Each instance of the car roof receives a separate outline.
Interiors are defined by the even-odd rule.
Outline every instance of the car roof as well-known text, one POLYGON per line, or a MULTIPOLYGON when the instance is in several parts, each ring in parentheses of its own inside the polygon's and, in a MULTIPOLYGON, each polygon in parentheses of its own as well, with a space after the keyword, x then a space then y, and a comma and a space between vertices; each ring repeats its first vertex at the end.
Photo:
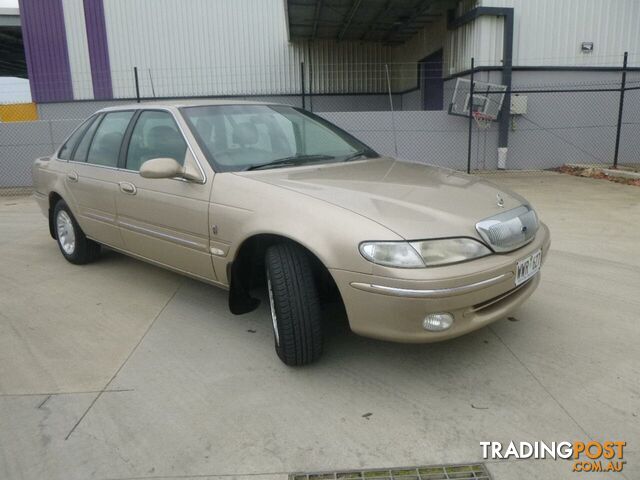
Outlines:
POLYGON ((231 105, 274 105, 286 106, 288 105, 271 102, 248 101, 233 99, 179 99, 177 100, 159 100, 143 101, 140 103, 125 104, 109 107, 99 110, 99 112, 103 112, 125 110, 132 110, 152 108, 175 108, 191 106, 231 105))

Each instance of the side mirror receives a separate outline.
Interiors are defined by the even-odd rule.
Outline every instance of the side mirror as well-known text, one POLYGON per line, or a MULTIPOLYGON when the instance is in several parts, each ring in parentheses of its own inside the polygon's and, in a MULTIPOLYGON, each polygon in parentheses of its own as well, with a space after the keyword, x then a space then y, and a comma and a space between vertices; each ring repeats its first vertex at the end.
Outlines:
POLYGON ((185 175, 185 168, 172 158, 155 158, 146 161, 141 165, 139 173, 143 178, 153 178, 158 179, 179 177, 191 180, 191 175, 185 175))
POLYGON ((154 178, 158 179, 165 178, 181 178, 192 182, 203 183, 205 179, 202 175, 200 171, 195 168, 192 155, 188 152, 185 158, 185 166, 180 165, 175 159, 166 157, 155 158, 146 161, 140 166, 139 174, 145 178, 154 178))

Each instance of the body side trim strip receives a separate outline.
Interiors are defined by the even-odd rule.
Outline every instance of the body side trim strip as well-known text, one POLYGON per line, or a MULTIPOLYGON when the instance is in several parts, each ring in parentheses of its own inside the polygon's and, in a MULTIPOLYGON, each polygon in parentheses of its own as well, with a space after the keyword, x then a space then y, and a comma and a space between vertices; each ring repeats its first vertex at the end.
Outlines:
MULTIPOLYGON (((121 247, 117 247, 103 242, 98 242, 111 249, 133 258, 135 258, 171 271, 199 280, 227 291, 229 290, 229 285, 216 280, 215 280, 180 269, 153 259, 132 252, 121 247)), ((97 241, 94 237, 86 237, 96 241, 97 241)), ((214 274, 215 276, 215 269, 214 274)))
POLYGON ((510 277, 514 274, 509 272, 485 280, 458 287, 435 289, 408 289, 367 283, 353 282, 349 285, 357 289, 373 293, 410 298, 434 298, 458 295, 497 284, 510 277))
POLYGON ((172 241, 181 245, 200 250, 209 253, 209 251, 206 245, 196 242, 168 234, 155 230, 120 221, 119 220, 118 225, 127 229, 159 238, 172 241))
POLYGON ((80 215, 93 220, 95 220, 111 224, 111 225, 116 226, 115 223, 115 217, 111 216, 106 216, 98 214, 91 212, 85 212, 80 215))

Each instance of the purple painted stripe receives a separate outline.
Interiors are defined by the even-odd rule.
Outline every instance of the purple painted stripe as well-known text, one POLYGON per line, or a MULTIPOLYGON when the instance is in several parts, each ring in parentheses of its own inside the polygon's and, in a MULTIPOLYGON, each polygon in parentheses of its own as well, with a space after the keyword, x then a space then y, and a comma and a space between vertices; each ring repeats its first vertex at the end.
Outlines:
POLYGON ((90 62, 94 95, 94 99, 109 99, 113 98, 112 84, 106 27, 103 0, 84 0, 84 11, 90 62))
POLYGON ((64 19, 62 0, 19 0, 19 4, 23 38, 32 97, 35 102, 42 102, 65 101, 73 99, 73 93, 64 19))

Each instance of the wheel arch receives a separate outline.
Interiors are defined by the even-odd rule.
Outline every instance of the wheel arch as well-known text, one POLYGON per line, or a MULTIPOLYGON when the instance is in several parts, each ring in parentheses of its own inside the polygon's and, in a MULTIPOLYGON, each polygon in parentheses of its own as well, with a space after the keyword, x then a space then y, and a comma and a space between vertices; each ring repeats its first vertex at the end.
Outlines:
POLYGON ((249 295, 250 289, 265 282, 264 271, 265 267, 264 260, 266 250, 272 245, 285 242, 294 244, 304 250, 311 260, 316 280, 318 285, 325 285, 332 290, 339 293, 334 279, 329 270, 318 254, 311 248, 298 240, 284 235, 272 233, 255 233, 243 240, 237 249, 232 261, 228 263, 226 273, 230 283, 229 300, 229 306, 232 313, 237 314, 247 313, 257 307, 258 302, 249 295))
POLYGON ((58 193, 54 191, 49 193, 49 204, 48 213, 49 233, 53 239, 57 239, 57 234, 55 229, 53 216, 55 205, 61 200, 63 200, 62 196, 58 193))

